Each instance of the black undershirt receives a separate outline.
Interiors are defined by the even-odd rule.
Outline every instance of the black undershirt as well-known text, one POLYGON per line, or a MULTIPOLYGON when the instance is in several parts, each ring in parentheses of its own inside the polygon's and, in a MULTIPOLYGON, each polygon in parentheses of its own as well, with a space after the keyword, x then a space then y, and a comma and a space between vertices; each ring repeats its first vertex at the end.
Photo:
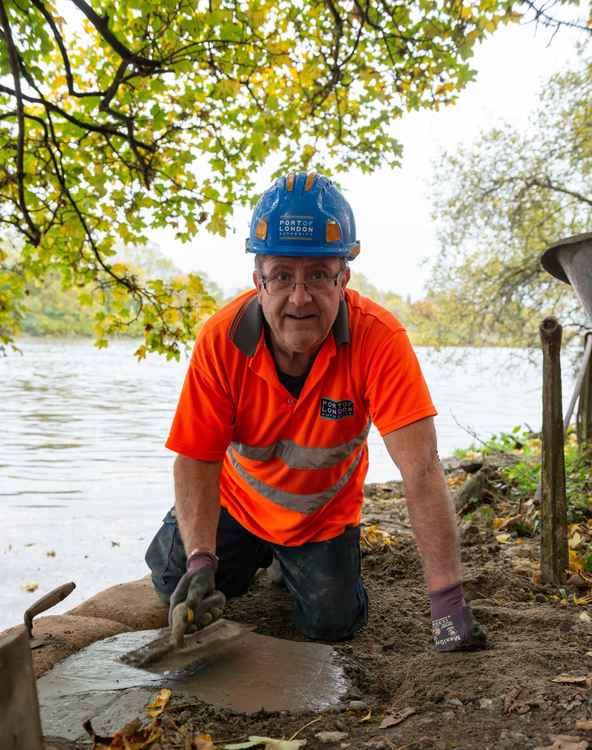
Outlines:
POLYGON ((264 328, 266 345, 271 353, 274 361, 279 380, 282 384, 289 392, 293 396, 298 399, 305 383, 307 377, 314 362, 314 357, 308 369, 301 375, 296 376, 287 374, 279 368, 274 352, 272 344, 270 330, 268 325, 265 321, 264 328))

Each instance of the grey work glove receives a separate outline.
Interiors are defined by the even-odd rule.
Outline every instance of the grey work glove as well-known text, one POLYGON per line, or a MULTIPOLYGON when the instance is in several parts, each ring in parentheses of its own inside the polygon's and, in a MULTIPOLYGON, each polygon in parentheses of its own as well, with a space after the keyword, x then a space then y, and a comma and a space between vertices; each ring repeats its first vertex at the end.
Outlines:
POLYGON ((190 555, 187 561, 187 571, 179 581, 170 599, 169 612, 169 622, 172 632, 172 637, 179 646, 182 642, 185 633, 194 632, 210 624, 221 617, 226 601, 224 594, 220 591, 215 590, 215 574, 217 567, 217 558, 213 554, 205 552, 198 552, 190 555))
POLYGON ((486 632, 475 619, 470 607, 465 603, 461 583, 459 583, 444 589, 430 593, 430 600, 432 615, 432 629, 434 644, 437 651, 444 652, 467 650, 478 650, 488 647, 486 632))

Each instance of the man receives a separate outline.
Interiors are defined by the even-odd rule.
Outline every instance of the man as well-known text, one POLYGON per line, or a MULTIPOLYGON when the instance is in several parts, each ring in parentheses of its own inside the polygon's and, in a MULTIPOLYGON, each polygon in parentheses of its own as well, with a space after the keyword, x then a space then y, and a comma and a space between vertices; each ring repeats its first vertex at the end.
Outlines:
POLYGON ((373 421, 403 477, 410 518, 423 563, 430 599, 436 649, 482 648, 486 640, 463 597, 455 516, 437 453, 433 417, 436 413, 415 356, 402 326, 387 310, 347 289, 350 273, 347 263, 360 252, 350 205, 331 182, 321 175, 298 173, 279 179, 262 197, 254 212, 246 250, 255 254, 254 290, 240 296, 207 321, 198 336, 167 445, 178 453, 174 470, 176 503, 146 553, 155 588, 170 605, 171 619, 187 628, 203 625, 220 616, 224 597, 244 594, 258 569, 271 565, 274 556, 295 602, 295 622, 304 635, 313 639, 335 640, 352 637, 368 620, 368 600, 360 575, 359 525, 368 460, 367 433, 373 421))

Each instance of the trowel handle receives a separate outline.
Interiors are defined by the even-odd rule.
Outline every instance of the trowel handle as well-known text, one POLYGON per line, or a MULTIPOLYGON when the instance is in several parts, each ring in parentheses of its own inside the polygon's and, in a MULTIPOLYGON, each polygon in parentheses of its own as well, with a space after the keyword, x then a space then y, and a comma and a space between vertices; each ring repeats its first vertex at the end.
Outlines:
POLYGON ((32 606, 27 609, 24 615, 24 623, 30 637, 32 637, 33 618, 39 614, 56 605, 64 599, 73 591, 76 586, 75 582, 68 582, 54 589, 35 602, 32 606))

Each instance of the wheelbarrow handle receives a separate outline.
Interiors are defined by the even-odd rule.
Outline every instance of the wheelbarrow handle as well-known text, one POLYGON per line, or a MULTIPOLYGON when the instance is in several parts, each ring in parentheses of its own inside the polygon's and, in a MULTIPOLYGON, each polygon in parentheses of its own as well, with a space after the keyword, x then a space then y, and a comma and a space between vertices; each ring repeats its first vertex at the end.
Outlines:
POLYGON ((27 609, 24 615, 24 623, 30 639, 32 636, 33 618, 39 614, 56 605, 64 599, 73 591, 76 586, 75 582, 69 582, 59 586, 48 593, 35 602, 32 606, 27 609))

